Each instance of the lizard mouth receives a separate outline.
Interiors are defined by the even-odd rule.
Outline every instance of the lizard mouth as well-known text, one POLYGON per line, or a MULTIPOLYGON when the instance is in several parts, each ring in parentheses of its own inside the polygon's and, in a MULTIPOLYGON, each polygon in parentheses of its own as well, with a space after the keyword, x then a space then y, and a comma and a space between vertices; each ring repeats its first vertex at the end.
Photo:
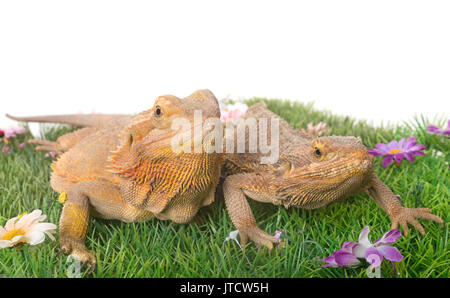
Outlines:
POLYGON ((289 197, 287 205, 310 209, 318 208, 332 202, 339 201, 356 194, 362 191, 370 182, 372 176, 373 160, 370 156, 361 155, 362 158, 356 158, 353 156, 331 160, 326 163, 321 163, 322 168, 305 171, 291 178, 291 184, 282 192, 284 197, 289 197))
POLYGON ((356 153, 352 154, 345 158, 341 157, 336 157, 328 161, 317 163, 310 165, 307 169, 303 169, 297 176, 298 178, 307 177, 313 178, 319 181, 324 178, 337 179, 341 178, 343 180, 346 178, 354 176, 363 176, 367 174, 372 171, 373 167, 373 158, 367 154, 363 153, 356 153))

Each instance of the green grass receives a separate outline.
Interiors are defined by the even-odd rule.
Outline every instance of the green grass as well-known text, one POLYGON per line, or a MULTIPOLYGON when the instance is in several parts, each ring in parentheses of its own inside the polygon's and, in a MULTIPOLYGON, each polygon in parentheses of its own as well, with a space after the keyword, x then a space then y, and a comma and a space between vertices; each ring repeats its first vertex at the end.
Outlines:
MULTIPOLYGON (((357 240, 360 230, 367 225, 371 226, 371 239, 375 240, 390 228, 390 218, 367 196, 362 194, 318 210, 285 209, 267 204, 249 201, 260 227, 271 233, 280 230, 286 231, 288 236, 286 248, 269 252, 265 249, 249 243, 242 252, 233 241, 224 242, 225 237, 234 229, 219 191, 215 203, 200 210, 199 214, 205 224, 177 225, 167 221, 154 220, 149 222, 128 224, 117 221, 92 219, 86 241, 87 247, 97 254, 98 268, 92 277, 366 277, 365 266, 350 269, 336 268, 323 268, 320 260, 339 248, 343 241, 357 240)), ((305 127, 308 122, 325 121, 329 129, 327 134, 360 136, 369 148, 377 143, 414 135, 418 136, 417 142, 427 145, 426 156, 420 156, 414 163, 405 162, 399 167, 382 168, 380 159, 376 160, 376 173, 396 193, 401 195, 403 204, 408 207, 420 207, 424 204, 449 223, 449 184, 449 140, 426 133, 425 126, 432 123, 443 126, 446 119, 435 119, 429 120, 418 117, 410 122, 396 127, 375 128, 368 123, 314 109, 311 104, 294 103, 276 100, 265 100, 270 108, 297 128, 305 127), (444 155, 437 157, 433 150, 440 150, 444 155)), ((49 187, 51 159, 33 151, 30 146, 18 150, 17 145, 31 135, 25 135, 11 143, 14 154, 0 154, 0 225, 4 225, 8 219, 21 213, 41 208, 50 222, 57 223, 63 206, 57 202, 58 195, 49 187)), ((409 236, 400 238, 396 245, 406 258, 396 266, 400 277, 448 277, 450 265, 449 230, 433 222, 420 220, 428 233, 424 238, 412 226, 409 236)), ((22 250, 10 249, 0 249, 0 276, 13 277, 65 277, 68 266, 65 256, 57 257, 58 243, 48 240, 34 247, 26 246, 22 250)), ((60 128, 47 130, 47 138, 53 140, 70 128, 60 128)), ((392 266, 385 260, 382 267, 382 276, 392 276, 392 266)), ((262 99, 255 98, 249 101, 254 102, 262 99)), ((83 270, 81 276, 89 276, 83 270)))

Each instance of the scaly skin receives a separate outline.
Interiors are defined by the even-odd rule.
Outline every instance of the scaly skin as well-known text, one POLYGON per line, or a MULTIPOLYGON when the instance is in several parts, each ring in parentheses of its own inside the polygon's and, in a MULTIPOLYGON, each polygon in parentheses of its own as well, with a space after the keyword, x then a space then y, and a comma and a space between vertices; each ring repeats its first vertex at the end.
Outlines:
POLYGON ((200 90, 183 99, 168 95, 158 97, 152 108, 135 116, 121 115, 76 115, 11 118, 21 121, 50 122, 64 123, 86 127, 72 133, 62 136, 55 142, 32 139, 31 143, 40 145, 36 150, 50 150, 57 151, 62 154, 52 165, 51 187, 58 192, 67 192, 67 198, 60 219, 60 244, 62 252, 73 255, 94 270, 96 262, 95 256, 84 244, 90 216, 108 219, 118 219, 126 222, 145 221, 154 217, 179 223, 186 223, 192 220, 199 208, 213 202, 215 190, 218 183, 223 156, 216 153, 175 153, 171 146, 172 137, 178 132, 171 128, 173 121, 181 117, 188 120, 192 124, 195 109, 203 112, 203 121, 208 117, 220 117, 218 102, 209 90, 200 90))
MULTIPOLYGON (((375 174, 373 170, 373 159, 369 154, 359 138, 334 136, 312 139, 302 132, 291 127, 288 123, 272 112, 262 103, 251 106, 245 115, 244 120, 251 117, 258 118, 279 118, 279 131, 280 157, 277 163, 270 165, 265 165, 260 163, 261 154, 257 153, 225 154, 225 170, 228 175, 223 185, 226 206, 233 223, 239 231, 242 244, 246 243, 249 239, 259 244, 272 248, 276 239, 258 227, 246 198, 247 197, 257 201, 292 207, 311 209, 319 208, 333 202, 341 201, 353 195, 363 192, 369 193, 383 210, 387 212, 391 219, 393 228, 397 228, 400 223, 405 233, 408 234, 408 223, 414 225, 420 233, 425 234, 424 229, 416 219, 421 218, 435 221, 444 225, 443 220, 426 208, 411 209, 402 206, 397 198, 392 192, 375 174)), ((248 145, 248 131, 245 139, 248 145)), ((267 137, 270 141, 270 132, 267 137)))

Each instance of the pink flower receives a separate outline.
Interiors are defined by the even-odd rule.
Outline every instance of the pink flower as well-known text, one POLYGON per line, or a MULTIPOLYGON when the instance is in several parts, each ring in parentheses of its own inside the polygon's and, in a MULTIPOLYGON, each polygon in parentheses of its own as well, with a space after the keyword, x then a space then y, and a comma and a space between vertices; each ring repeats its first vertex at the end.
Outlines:
POLYGON ((11 148, 7 147, 3 147, 2 150, 3 153, 7 153, 11 152, 11 148))
POLYGON ((447 136, 449 136, 450 134, 450 120, 448 120, 447 125, 447 129, 445 129, 445 130, 438 126, 434 125, 430 125, 427 127, 427 131, 432 134, 447 136))
POLYGON ((307 126, 307 130, 303 129, 301 130, 310 137, 313 138, 320 136, 327 130, 326 125, 327 124, 323 122, 319 122, 315 127, 311 121, 307 126))
POLYGON ((43 156, 48 157, 55 158, 57 154, 55 153, 57 152, 51 151, 47 153, 43 156))
POLYGON ((276 230, 274 236, 274 237, 277 241, 278 243, 277 247, 279 248, 283 248, 285 247, 285 243, 286 239, 281 237, 283 232, 278 230, 276 230))
POLYGON ((12 138, 16 137, 16 135, 25 133, 26 132, 25 128, 21 127, 12 127, 4 130, 4 136, 7 138, 12 138))
POLYGON ((237 119, 243 116, 248 108, 247 104, 241 103, 236 103, 231 105, 227 105, 221 109, 221 115, 220 119, 223 123, 230 120, 237 119))
POLYGON ((21 144, 20 143, 18 147, 21 149, 23 149, 25 147, 25 143, 23 141, 21 144))
POLYGON ((368 149, 368 153, 374 156, 385 156, 382 162, 382 166, 387 168, 394 160, 398 166, 401 161, 405 158, 411 162, 415 160, 415 155, 426 155, 422 150, 426 149, 425 145, 415 143, 416 136, 410 137, 405 143, 405 138, 403 138, 399 141, 391 141, 388 145, 381 143, 377 144, 375 148, 368 149))
POLYGON ((3 137, 4 135, 4 130, 1 130, 0 128, 0 137, 3 137))

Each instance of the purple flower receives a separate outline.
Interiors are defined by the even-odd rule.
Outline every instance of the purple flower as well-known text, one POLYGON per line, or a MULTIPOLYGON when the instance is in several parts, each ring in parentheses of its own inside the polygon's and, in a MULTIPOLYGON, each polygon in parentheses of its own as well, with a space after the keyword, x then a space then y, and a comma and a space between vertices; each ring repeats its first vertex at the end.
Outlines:
POLYGON ((376 145, 376 148, 372 148, 368 150, 369 154, 376 156, 385 156, 382 162, 382 166, 386 168, 388 167, 390 163, 394 161, 398 165, 405 158, 411 162, 415 160, 415 155, 426 155, 422 150, 426 149, 425 145, 415 143, 416 136, 410 137, 405 143, 405 138, 403 138, 399 141, 392 141, 388 144, 380 143, 376 145))
POLYGON ((327 263, 322 267, 351 267, 360 264, 359 259, 365 259, 373 267, 379 267, 381 264, 384 258, 392 262, 397 262, 402 261, 403 257, 397 248, 391 246, 401 235, 400 231, 396 229, 391 230, 384 234, 383 237, 372 243, 370 241, 368 237, 369 231, 370 231, 367 225, 360 234, 358 242, 351 241, 343 243, 342 248, 336 251, 330 256, 322 260, 327 263))
POLYGON ((448 136, 450 135, 450 120, 448 120, 447 125, 447 129, 445 129, 445 130, 438 126, 434 125, 430 125, 427 127, 427 131, 432 134, 448 136))
POLYGON ((383 257, 392 262, 397 262, 402 261, 403 257, 396 247, 389 246, 398 240, 397 239, 402 236, 401 235, 400 231, 396 229, 391 230, 384 234, 382 238, 379 239, 372 244, 369 239, 368 235, 370 231, 369 227, 367 225, 360 234, 359 239, 358 245, 354 247, 353 254, 358 258, 364 258, 374 267, 380 266, 383 259, 383 257))
POLYGON ((361 263, 353 253, 353 248, 357 245, 359 245, 355 242, 344 242, 341 249, 340 249, 336 251, 330 256, 322 260, 328 264, 326 264, 321 267, 349 267, 358 265, 361 263))

